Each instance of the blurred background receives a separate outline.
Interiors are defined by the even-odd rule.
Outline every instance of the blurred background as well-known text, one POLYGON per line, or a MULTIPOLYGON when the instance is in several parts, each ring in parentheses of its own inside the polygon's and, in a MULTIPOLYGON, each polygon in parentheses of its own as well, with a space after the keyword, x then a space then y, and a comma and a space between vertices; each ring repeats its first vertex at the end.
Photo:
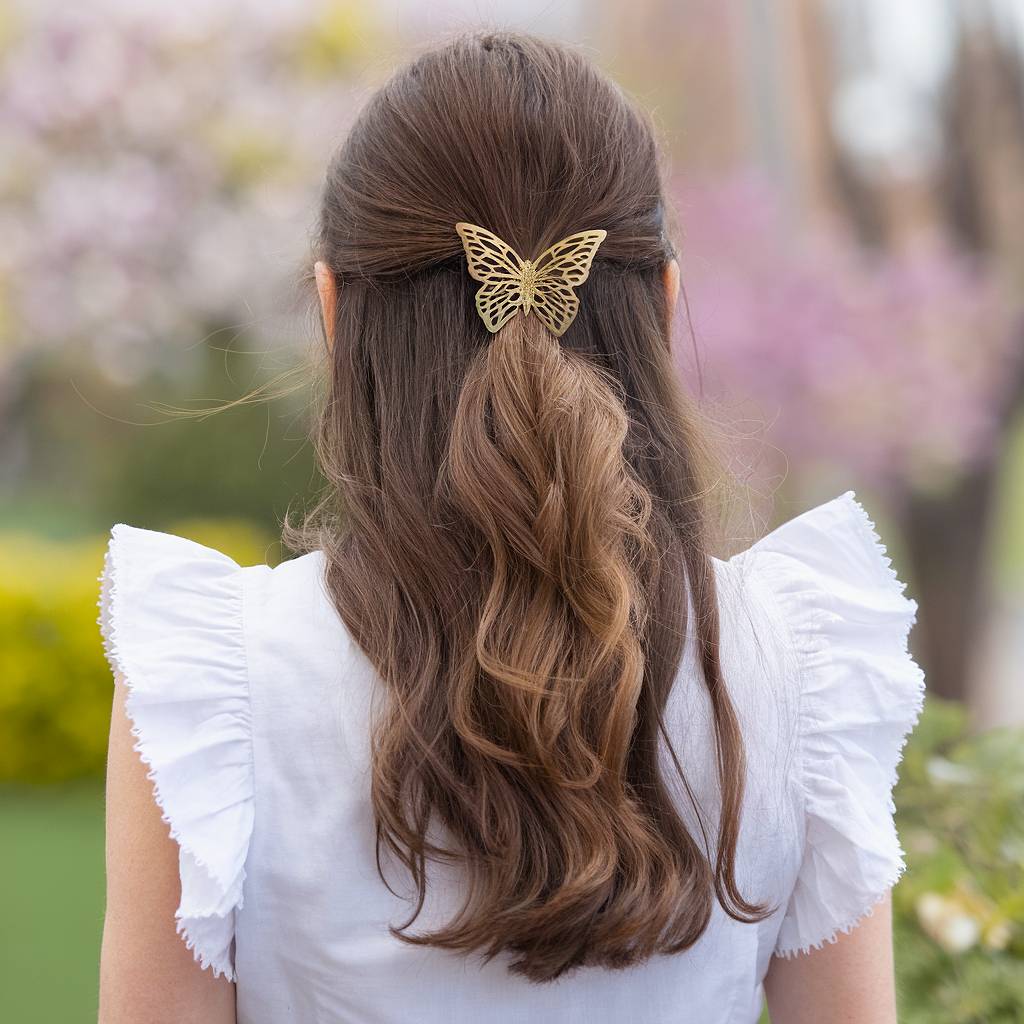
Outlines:
POLYGON ((900 1015, 904 1022, 1024 1022, 1024 412, 1024 1, 1010 0, 465 0, 287 0, 58 3, 0 0, 0 840, 0 986, 5 1021, 93 1021, 103 901, 102 786, 111 686, 96 627, 97 573, 113 521, 184 534, 250 563, 282 558, 276 530, 285 510, 302 506, 317 485, 307 434, 317 337, 301 288, 324 165, 368 93, 402 60, 433 38, 480 26, 509 26, 578 42, 655 115, 665 148, 689 311, 676 338, 680 373, 707 410, 749 495, 749 529, 772 525, 852 486, 869 510, 921 612, 912 642, 930 683, 925 714, 907 749, 896 798, 910 871, 895 892, 900 1015))

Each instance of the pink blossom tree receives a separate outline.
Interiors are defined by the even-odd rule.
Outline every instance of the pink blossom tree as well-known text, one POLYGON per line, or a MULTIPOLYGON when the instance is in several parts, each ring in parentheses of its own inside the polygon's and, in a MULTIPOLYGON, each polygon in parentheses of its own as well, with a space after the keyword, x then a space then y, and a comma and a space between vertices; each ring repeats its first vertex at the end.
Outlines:
POLYGON ((77 4, 10 0, 0 8, 0 238, 0 368, 11 372, 16 360, 78 346, 114 381, 129 383, 155 368, 182 367, 195 343, 216 326, 238 325, 262 341, 280 334, 312 220, 323 167, 358 107, 356 64, 372 33, 353 5, 248 4, 241 28, 230 5, 213 3, 135 4, 114 0, 77 4))
MULTIPOLYGON (((982 544, 976 515, 964 517, 964 536, 951 536, 946 523, 930 533, 914 514, 922 498, 950 501, 997 460, 1024 369, 1024 349, 1013 309, 990 266, 936 238, 904 253, 866 251, 839 228, 795 230, 771 189, 754 177, 741 176, 710 186, 680 185, 677 206, 683 232, 683 273, 706 396, 757 410, 765 428, 755 440, 778 448, 791 484, 815 491, 814 478, 831 475, 828 486, 865 486, 887 500, 892 515, 902 522, 916 590, 922 604, 928 665, 934 690, 961 696, 977 619, 983 606, 982 544)), ((682 372, 692 381, 698 368, 681 345, 682 372)))

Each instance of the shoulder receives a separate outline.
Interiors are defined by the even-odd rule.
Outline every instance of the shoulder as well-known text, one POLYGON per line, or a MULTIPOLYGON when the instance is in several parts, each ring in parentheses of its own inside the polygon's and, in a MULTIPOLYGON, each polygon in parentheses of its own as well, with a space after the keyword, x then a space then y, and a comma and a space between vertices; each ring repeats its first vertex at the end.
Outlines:
MULTIPOLYGON (((242 565, 221 551, 184 537, 118 523, 111 528, 101 577, 100 620, 108 655, 112 648, 143 646, 158 636, 164 637, 164 648, 174 644, 187 647, 190 658, 197 662, 217 662, 227 670, 229 656, 238 671, 246 665, 246 633, 253 623, 287 635, 292 628, 323 614, 327 595, 323 583, 323 553, 314 552, 270 566, 266 564, 242 565)), ((130 650, 121 652, 121 658, 133 656, 130 650)))
POLYGON ((805 713, 812 705, 816 696, 828 701, 828 709, 839 715, 847 702, 855 699, 856 689, 840 685, 842 663, 858 662, 865 671, 878 664, 900 670, 889 674, 884 684, 901 692, 911 707, 921 703, 923 679, 907 653, 909 636, 917 615, 917 603, 905 594, 906 586, 898 577, 867 512, 851 490, 790 519, 732 558, 716 563, 723 631, 756 640, 760 651, 767 650, 788 689, 797 691, 805 713))
MULTIPOLYGON (((829 646, 832 654, 855 650, 866 656, 877 646, 887 651, 894 646, 905 651, 911 629, 916 620, 917 603, 906 594, 906 584, 900 580, 867 512, 852 491, 848 491, 789 520, 726 562, 720 562, 726 604, 744 598, 762 606, 762 614, 777 626, 802 667, 829 646), (837 629, 846 635, 847 644, 838 643, 837 629)), ((920 682, 915 671, 913 681, 915 691, 920 682)))
POLYGON ((311 555, 272 569, 265 565, 245 567, 218 550, 175 535, 119 524, 112 527, 100 578, 99 623, 105 652, 114 674, 124 686, 124 703, 136 750, 147 767, 161 815, 180 848, 181 901, 175 916, 179 931, 201 965, 233 978, 234 912, 241 907, 246 862, 254 819, 253 733, 247 619, 261 610, 287 632, 287 615, 300 622, 319 560, 311 555))
POLYGON ((917 604, 904 595, 905 585, 899 580, 878 534, 867 512, 852 490, 848 491, 789 520, 731 559, 731 563, 756 575, 780 595, 819 589, 831 590, 838 586, 848 586, 871 591, 874 600, 899 609, 910 626, 914 618, 917 604))
POLYGON ((803 862, 781 927, 776 954, 787 955, 808 950, 853 927, 898 879, 903 869, 903 855, 894 826, 892 792, 905 741, 917 721, 924 699, 924 675, 909 651, 909 639, 918 609, 893 567, 869 515, 851 490, 786 522, 722 565, 727 605, 729 589, 759 609, 763 627, 775 634, 786 687, 794 696, 797 786, 803 805, 803 862))

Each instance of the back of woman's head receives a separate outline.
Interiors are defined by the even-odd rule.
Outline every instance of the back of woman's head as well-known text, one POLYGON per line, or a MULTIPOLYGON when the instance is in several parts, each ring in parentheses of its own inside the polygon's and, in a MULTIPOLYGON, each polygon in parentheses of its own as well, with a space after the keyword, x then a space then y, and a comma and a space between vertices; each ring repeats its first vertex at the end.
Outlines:
POLYGON ((664 271, 672 256, 665 232, 657 151, 649 126, 609 80, 573 50, 520 35, 488 34, 459 39, 420 57, 375 94, 329 167, 316 252, 333 273, 339 294, 331 335, 332 374, 318 442, 329 492, 317 518, 316 542, 327 551, 329 585, 339 613, 382 677, 387 698, 374 725, 372 794, 380 854, 389 852, 411 874, 420 898, 397 934, 408 941, 485 955, 510 954, 510 969, 541 982, 581 965, 620 967, 692 946, 707 926, 714 898, 740 920, 764 915, 736 890, 735 861, 744 774, 742 742, 719 666, 717 605, 707 544, 708 490, 700 441, 672 368, 664 271), (529 259, 577 230, 607 230, 580 296, 580 312, 561 339, 523 310, 492 336, 478 317, 457 221, 483 225, 529 259), (663 778, 663 709, 679 667, 688 614, 713 714, 721 812, 707 840, 689 835, 677 807, 687 781, 663 778), (464 904, 442 928, 421 935, 409 931, 423 906, 429 860, 455 861, 464 872, 464 904))

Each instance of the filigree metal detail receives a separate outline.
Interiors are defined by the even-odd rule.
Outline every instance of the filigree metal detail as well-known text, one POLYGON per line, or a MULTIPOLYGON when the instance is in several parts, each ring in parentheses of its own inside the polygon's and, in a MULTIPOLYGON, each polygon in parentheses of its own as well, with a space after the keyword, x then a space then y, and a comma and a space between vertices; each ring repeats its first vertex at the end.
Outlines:
POLYGON ((521 308, 525 316, 534 311, 551 333, 559 337, 567 330, 578 312, 579 302, 574 289, 587 280, 594 257, 607 232, 603 230, 591 230, 575 233, 549 247, 535 260, 525 260, 510 246, 487 229, 461 221, 455 227, 462 240, 471 277, 483 284, 476 294, 476 308, 489 333, 497 333, 521 308))

